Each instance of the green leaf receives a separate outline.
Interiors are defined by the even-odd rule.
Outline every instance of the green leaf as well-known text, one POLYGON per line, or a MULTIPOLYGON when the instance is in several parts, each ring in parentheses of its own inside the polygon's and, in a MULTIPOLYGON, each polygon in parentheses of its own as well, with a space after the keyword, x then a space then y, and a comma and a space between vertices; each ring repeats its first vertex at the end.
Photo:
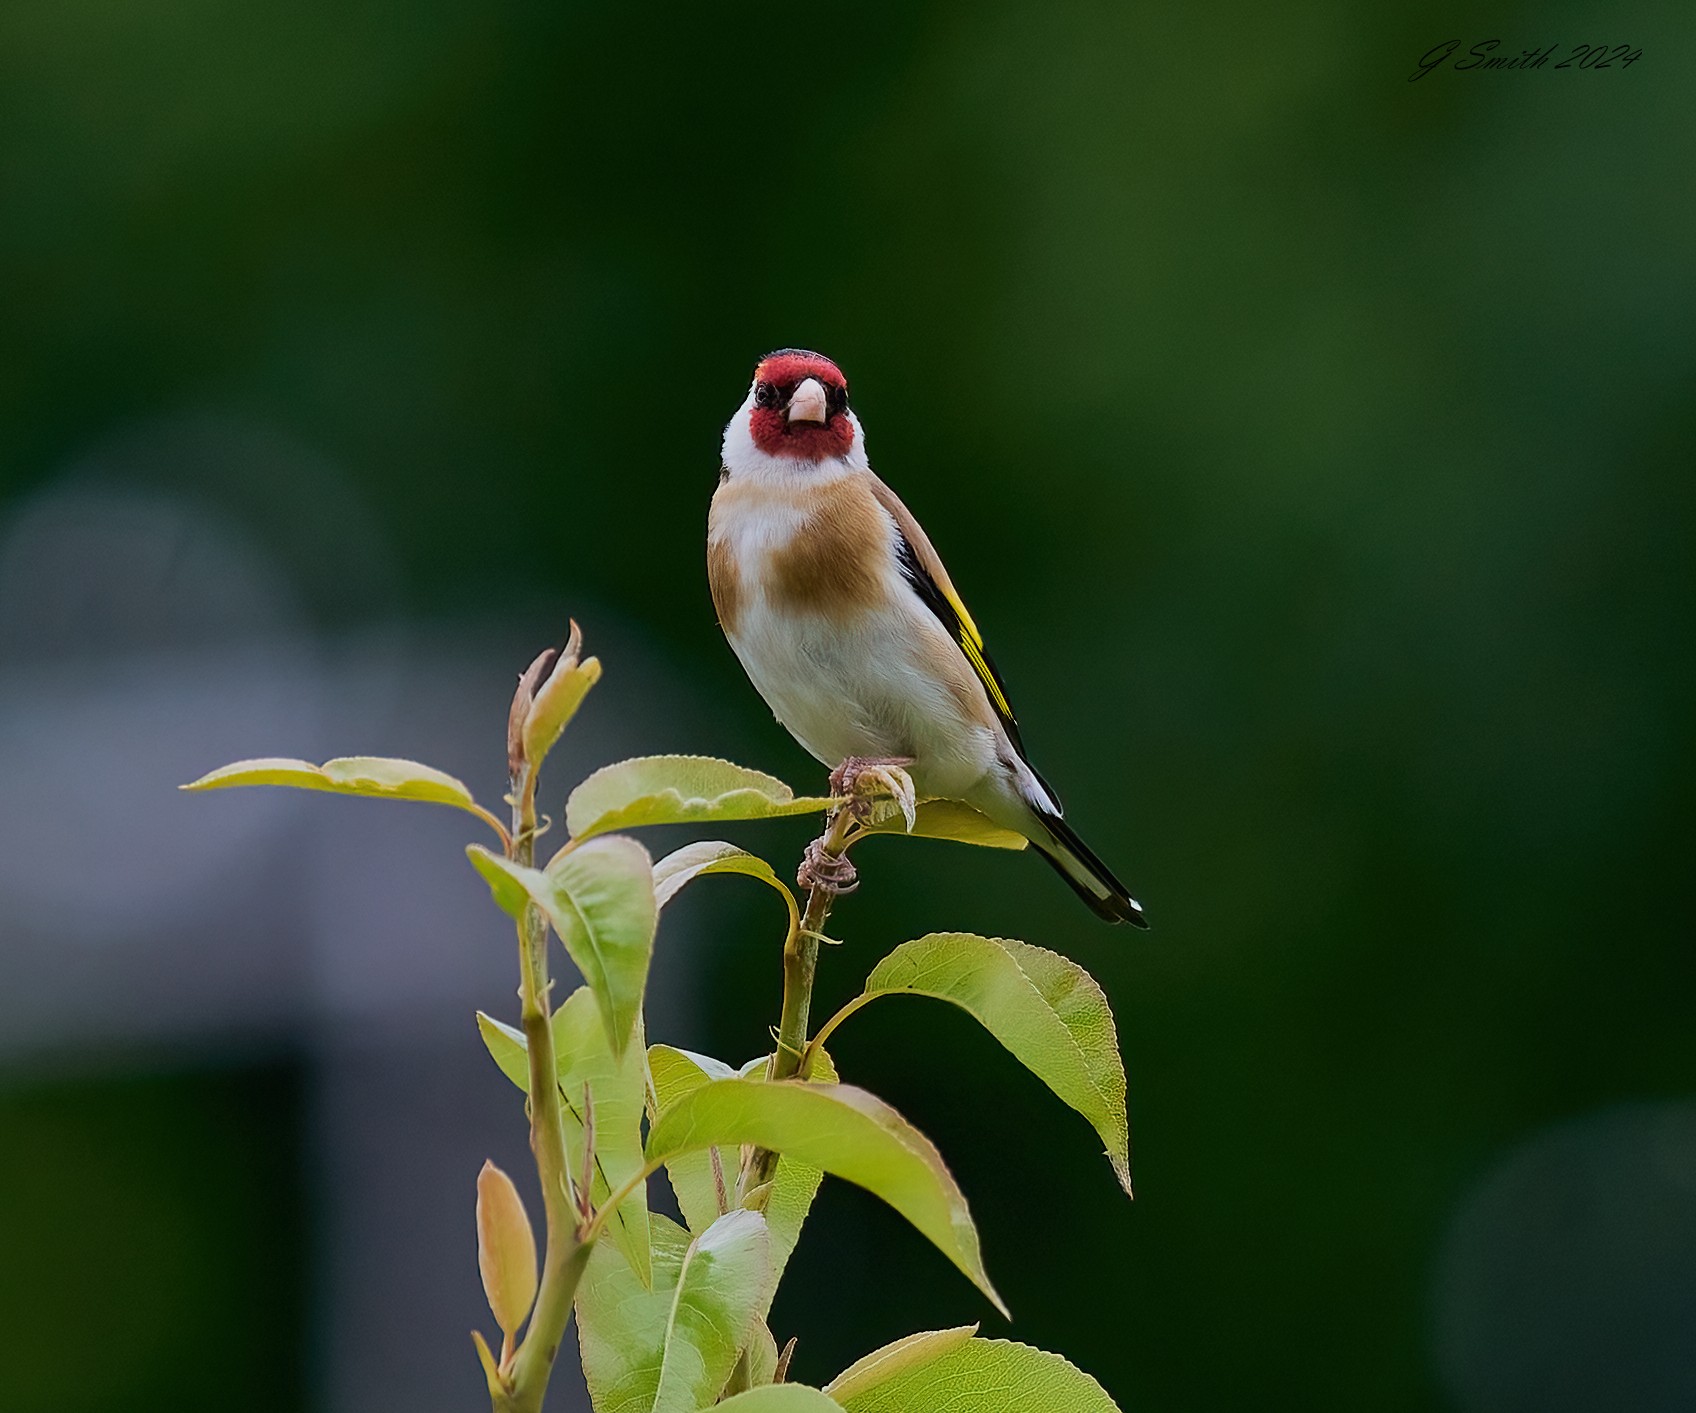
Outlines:
POLYGON ((863 1383, 852 1392, 832 1395, 848 1413, 931 1413, 944 1408, 977 1413, 1119 1413, 1119 1408, 1095 1380, 1059 1356, 1010 1341, 975 1338, 946 1350, 937 1357, 892 1372, 887 1379, 863 1383))
POLYGON ((862 832, 868 834, 905 834, 1010 850, 1023 850, 1028 843, 1024 836, 995 824, 976 810, 960 801, 936 798, 918 802, 913 829, 909 832, 899 812, 889 819, 862 826, 862 832))
MULTIPOLYGON (((777 1280, 782 1277, 823 1179, 823 1169, 794 1155, 780 1155, 772 1180, 765 1210, 771 1235, 773 1262, 777 1280)), ((814 1053, 809 1077, 816 1082, 836 1084, 839 1075, 831 1056, 822 1047, 814 1053)), ((743 1076, 764 1080, 769 1057, 760 1057, 744 1068, 743 1076)))
POLYGON ((617 1252, 598 1244, 591 1253, 575 1296, 581 1359, 595 1413, 651 1413, 664 1355, 665 1333, 677 1289, 678 1274, 691 1237, 661 1214, 651 1214, 652 1284, 647 1289, 617 1252))
POLYGON ((240 761, 211 772, 179 788, 190 791, 269 785, 379 798, 398 799, 441 804, 463 809, 492 822, 492 817, 478 805, 467 786, 457 778, 423 764, 403 759, 371 757, 333 758, 319 767, 301 759, 265 758, 240 761))
POLYGON ((537 695, 525 723, 525 743, 527 757, 533 766, 541 764, 591 689, 602 677, 602 668, 598 658, 591 657, 566 669, 557 669, 550 675, 537 695))
POLYGON ((751 1389, 715 1405, 714 1412, 728 1410, 732 1413, 842 1413, 841 1406, 823 1392, 798 1384, 784 1383, 751 1389))
POLYGON ((691 1413, 710 1404, 723 1389, 740 1355, 754 1335, 754 1323, 771 1298, 770 1244, 763 1215, 740 1209, 722 1217, 691 1243, 683 1262, 667 1332, 663 1364, 654 1405, 655 1413, 691 1413))
POLYGON ((1114 1173, 1127 1193, 1131 1191, 1125 1076, 1112 1014, 1102 989, 1080 966, 1055 953, 1011 939, 991 939, 965 933, 937 933, 900 945, 877 965, 866 982, 864 999, 894 994, 924 995, 951 1002, 974 1016, 992 1035, 1066 1103, 1090 1122, 1104 1141, 1114 1173))
POLYGON ((477 1017, 477 1034, 483 1036, 483 1046, 503 1074, 527 1094, 529 1090, 529 1045, 522 1031, 478 1010, 477 1017))
MULTIPOLYGON (((739 1173, 739 1148, 714 1146, 679 1153, 666 1162, 667 1173, 690 1231, 700 1232, 721 1215, 733 1197, 739 1173)), ((775 1284, 781 1278, 822 1180, 823 1170, 792 1156, 779 1158, 766 1204, 775 1284)), ((713 1079, 740 1077, 762 1081, 770 1057, 757 1057, 737 1072, 718 1060, 656 1044, 649 1049, 649 1063, 656 1093, 657 1115, 664 1115, 679 1099, 713 1079)), ((830 1055, 822 1049, 814 1053, 813 1074, 819 1081, 835 1083, 838 1075, 830 1055)))
POLYGON ((473 844, 467 851, 472 863, 489 883, 497 903, 516 917, 533 901, 547 917, 594 992, 614 1051, 621 1055, 637 1022, 658 923, 650 860, 646 850, 632 839, 616 837, 595 840, 555 857, 543 871, 525 867, 473 844))
POLYGON ((512 918, 519 919, 533 899, 533 894, 542 887, 539 871, 518 864, 479 845, 467 845, 466 852, 468 859, 489 886, 495 903, 512 918))
POLYGON ((615 1053, 623 1054, 640 1014, 657 926, 658 910, 653 891, 651 858, 635 840, 615 837, 593 841, 552 860, 544 871, 549 890, 543 908, 594 991, 615 1053))
MULTIPOLYGON (((597 1210, 612 1192, 640 1173, 646 1163, 641 1132, 646 1096, 644 1053, 640 1043, 628 1047, 621 1059, 611 1052, 597 1002, 589 988, 578 988, 555 1012, 552 1019, 558 1077, 564 1098, 566 1148, 574 1172, 582 1171, 586 1086, 593 1104, 594 1164, 591 1194, 597 1210)), ((645 1284, 650 1278, 649 1214, 644 1183, 624 1198, 608 1231, 645 1284)))
POLYGON ((789 787, 774 777, 715 758, 694 756, 658 756, 632 759, 602 768, 581 782, 568 799, 566 811, 567 830, 578 839, 614 830, 654 824, 754 819, 818 812, 831 807, 831 798, 797 797, 789 787))
POLYGON ((690 1413, 710 1405, 727 1381, 739 1355, 751 1339, 758 1308, 769 1298, 770 1274, 765 1221, 757 1212, 736 1211, 719 1220, 693 1241, 665 1217, 653 1217, 653 1287, 644 1289, 626 1264, 610 1251, 593 1252, 576 1296, 584 1370, 596 1413, 690 1413))
POLYGON ((909 1335, 879 1349, 857 1361, 828 1384, 825 1391, 840 1402, 853 1398, 895 1377, 915 1371, 968 1341, 975 1335, 978 1328, 976 1324, 909 1335))
MULTIPOLYGON (((582 1171, 584 1125, 583 1094, 587 1084, 593 1099, 596 1162, 590 1194, 598 1208, 610 1193, 639 1172, 645 1163, 641 1133, 645 1101, 644 1055, 639 1045, 630 1047, 620 1061, 611 1054, 594 996, 587 987, 578 989, 552 1014, 551 1025, 555 1047, 557 1080, 563 1096, 565 1141, 573 1179, 582 1171)), ((644 1282, 650 1278, 649 1219, 645 1188, 637 1188, 622 1203, 607 1231, 644 1282)), ((478 1027, 489 1053, 503 1073, 522 1090, 528 1091, 528 1048, 525 1033, 478 1012, 478 1027)))
MULTIPOLYGON (((739 1150, 710 1147, 676 1155, 666 1163, 667 1175, 689 1230, 700 1234, 730 1208, 738 1175, 739 1150)), ((688 1093, 715 1078, 731 1078, 736 1073, 720 1061, 656 1043, 648 1052, 650 1072, 654 1086, 657 1118, 688 1093)))
POLYGON ((775 1339, 764 1318, 756 1318, 752 1331, 748 1348, 749 1384, 750 1388, 770 1384, 775 1374, 780 1352, 775 1339))
POLYGON ((480 1034, 490 1054, 503 1074, 523 1091, 528 1092, 528 1077, 527 1039, 522 1031, 497 1020, 479 1011, 476 1018, 480 1034))
POLYGON ((800 926, 800 913, 795 895, 764 860, 734 845, 720 841, 700 841, 686 846, 668 855, 655 864, 653 869, 656 897, 662 909, 689 881, 706 874, 730 873, 746 875, 760 880, 779 893, 787 905, 791 933, 800 926))
POLYGON ((662 1044, 655 1044, 649 1048, 650 1069, 655 1088, 656 1116, 684 1093, 708 1079, 737 1077, 738 1072, 726 1063, 695 1052, 662 1044))
POLYGON ((568 643, 529 705, 524 720, 523 732, 525 755, 533 769, 538 769, 591 688, 600 680, 602 669, 597 657, 577 661, 582 637, 574 621, 568 643))
POLYGON ((1005 1314, 1005 1309, 982 1267, 977 1234, 964 1198, 933 1145, 889 1106, 867 1092, 848 1085, 794 1081, 772 1083, 738 1078, 712 1080, 691 1090, 660 1115, 649 1134, 649 1161, 667 1161, 694 1149, 755 1143, 861 1185, 891 1204, 936 1245, 1005 1314))

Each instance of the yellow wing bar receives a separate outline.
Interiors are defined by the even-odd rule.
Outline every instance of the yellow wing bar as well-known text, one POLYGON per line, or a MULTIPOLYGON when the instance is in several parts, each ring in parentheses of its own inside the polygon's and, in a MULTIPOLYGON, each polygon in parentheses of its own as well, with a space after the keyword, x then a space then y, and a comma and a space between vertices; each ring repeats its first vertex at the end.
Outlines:
POLYGON ((1013 719, 1013 713, 1002 687, 997 674, 985 656, 980 638, 973 629, 969 619, 962 621, 961 646, 974 670, 984 685, 998 713, 1010 723, 1013 719))
POLYGON ((945 588, 925 568, 911 542, 902 534, 898 544, 898 555, 903 572, 921 599, 955 639, 984 687, 992 705, 1006 726, 1015 745, 1024 753, 1018 737, 1016 720, 999 674, 988 656, 982 637, 968 611, 955 593, 945 588))

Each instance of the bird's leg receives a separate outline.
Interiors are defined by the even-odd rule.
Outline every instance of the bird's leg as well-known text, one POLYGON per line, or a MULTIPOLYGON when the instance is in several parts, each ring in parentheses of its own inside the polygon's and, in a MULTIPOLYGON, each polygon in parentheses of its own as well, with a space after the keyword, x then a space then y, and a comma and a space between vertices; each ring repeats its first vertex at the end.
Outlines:
POLYGON ((813 840, 807 847, 797 874, 797 884, 806 891, 816 889, 834 896, 851 893, 859 886, 856 868, 845 854, 834 854, 827 850, 823 838, 813 840))
POLYGON ((848 797, 848 808, 856 819, 862 822, 870 816, 872 800, 879 789, 862 790, 863 784, 881 788, 881 793, 892 793, 887 772, 902 770, 913 763, 913 757, 862 757, 854 756, 844 760, 830 775, 830 785, 833 795, 848 797))

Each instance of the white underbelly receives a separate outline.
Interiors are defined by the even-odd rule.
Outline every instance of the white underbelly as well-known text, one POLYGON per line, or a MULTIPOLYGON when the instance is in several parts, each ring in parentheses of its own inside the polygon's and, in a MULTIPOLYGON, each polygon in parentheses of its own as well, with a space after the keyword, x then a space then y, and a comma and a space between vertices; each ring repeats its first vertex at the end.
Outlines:
POLYGON ((816 759, 833 768, 847 757, 912 757, 915 786, 922 795, 963 796, 995 763, 996 742, 992 730, 967 716, 947 687, 923 666, 928 653, 958 651, 918 603, 901 601, 887 609, 864 615, 849 627, 817 615, 772 612, 759 594, 740 617, 730 643, 751 679, 777 718, 816 759))

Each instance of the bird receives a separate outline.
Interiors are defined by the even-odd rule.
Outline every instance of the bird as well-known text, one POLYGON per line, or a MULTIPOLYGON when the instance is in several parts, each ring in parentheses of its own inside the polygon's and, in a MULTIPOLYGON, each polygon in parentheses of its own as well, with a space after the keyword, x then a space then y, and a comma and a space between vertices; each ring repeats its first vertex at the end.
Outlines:
POLYGON ((810 350, 784 347, 759 360, 744 400, 725 428, 719 477, 708 514, 707 575, 718 622, 751 682, 779 721, 812 756, 833 769, 832 784, 839 792, 863 769, 891 765, 906 768, 918 797, 956 799, 1027 840, 1100 918, 1148 927, 1142 906, 1065 821, 1060 800, 1029 761, 1003 678, 929 537, 895 492, 870 469, 860 420, 849 404, 848 383, 835 361, 810 350))

